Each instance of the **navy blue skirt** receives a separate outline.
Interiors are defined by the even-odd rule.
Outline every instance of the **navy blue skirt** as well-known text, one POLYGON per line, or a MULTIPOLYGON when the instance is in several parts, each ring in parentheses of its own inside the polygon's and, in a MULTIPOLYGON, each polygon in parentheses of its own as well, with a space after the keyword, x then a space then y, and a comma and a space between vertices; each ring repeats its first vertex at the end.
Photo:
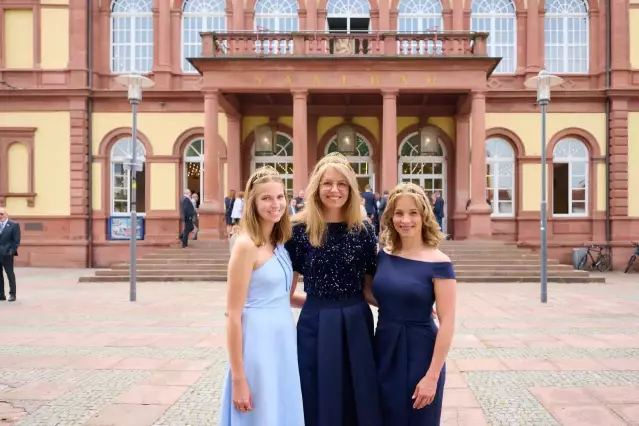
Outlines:
POLYGON ((361 295, 347 300, 324 300, 308 297, 300 315, 297 327, 298 360, 304 407, 305 426, 381 426, 381 413, 379 401, 379 389, 373 347, 373 316, 370 308, 361 295))

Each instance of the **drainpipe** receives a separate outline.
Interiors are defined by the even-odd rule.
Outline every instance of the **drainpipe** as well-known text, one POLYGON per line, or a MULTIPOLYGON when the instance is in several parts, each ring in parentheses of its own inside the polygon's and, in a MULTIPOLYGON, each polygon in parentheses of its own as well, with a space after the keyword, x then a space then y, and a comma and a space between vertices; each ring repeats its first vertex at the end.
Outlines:
POLYGON ((87 268, 93 268, 93 236, 92 232, 93 224, 93 211, 92 188, 93 183, 92 174, 92 165, 93 161, 92 148, 93 143, 92 132, 93 128, 92 125, 93 103, 92 95, 93 81, 93 48, 92 43, 93 21, 93 0, 87 1, 87 24, 86 28, 87 56, 87 70, 88 74, 87 79, 87 125, 88 129, 87 142, 87 160, 88 164, 87 171, 87 180, 88 184, 87 191, 87 244, 87 249, 86 264, 87 268))
MULTIPOLYGON (((612 25, 611 0, 606 0, 606 38, 605 43, 606 47, 605 62, 605 87, 606 91, 605 108, 605 118, 606 122, 605 133, 605 138, 607 146, 605 158, 606 180, 606 216, 605 223, 606 245, 610 245, 611 239, 611 219, 610 196, 610 149, 611 145, 610 140, 610 125, 611 105, 609 91, 611 84, 611 31, 612 25)), ((612 259, 612 248, 610 248, 611 257, 612 259)))

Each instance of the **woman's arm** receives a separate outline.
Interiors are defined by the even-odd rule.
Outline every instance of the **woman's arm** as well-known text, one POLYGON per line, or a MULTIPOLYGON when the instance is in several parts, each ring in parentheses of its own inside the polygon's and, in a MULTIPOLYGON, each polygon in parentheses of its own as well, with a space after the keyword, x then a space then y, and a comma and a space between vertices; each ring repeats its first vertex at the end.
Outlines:
POLYGON ((440 325, 435 344, 434 353, 428 373, 438 377, 443 366, 451 346, 455 327, 456 303, 456 279, 433 279, 435 287, 435 298, 437 302, 437 313, 440 325))
POLYGON ((297 272, 293 272, 293 280, 291 288, 290 296, 291 306, 297 308, 302 308, 306 300, 306 296, 304 295, 296 294, 296 289, 299 279, 300 274, 297 272))
POLYGON ((364 280, 364 288, 363 290, 366 302, 371 305, 378 307, 378 303, 375 298, 372 291, 372 286, 373 276, 366 274, 364 280))
POLYGON ((227 318, 227 345, 229 356, 231 374, 233 380, 245 380, 245 375, 243 362, 242 323, 242 314, 252 271, 256 260, 257 252, 257 248, 253 242, 247 236, 238 236, 234 244, 228 266, 228 279, 227 308, 226 312, 227 318))

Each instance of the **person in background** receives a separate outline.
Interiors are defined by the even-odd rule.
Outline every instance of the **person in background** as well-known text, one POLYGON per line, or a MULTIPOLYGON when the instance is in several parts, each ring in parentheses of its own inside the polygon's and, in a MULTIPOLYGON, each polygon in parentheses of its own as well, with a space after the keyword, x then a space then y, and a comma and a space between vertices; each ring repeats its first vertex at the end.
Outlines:
POLYGON ((235 224, 239 224, 240 220, 242 216, 244 204, 244 192, 240 191, 237 195, 233 204, 231 215, 232 223, 235 224))
POLYGON ((305 204, 305 197, 304 199, 305 194, 304 190, 300 190, 298 194, 298 197, 295 198, 296 204, 296 212, 300 212, 304 208, 305 204))
POLYGON ((230 239, 231 232, 231 228, 233 224, 232 217, 231 217, 234 201, 235 203, 235 190, 232 189, 224 200, 225 204, 225 217, 227 230, 227 234, 230 239))
POLYGON ((443 219, 445 215, 444 210, 444 201, 441 197, 441 191, 435 191, 432 198, 433 204, 433 210, 435 218, 440 227, 440 231, 443 231, 443 219))
POLYGON ((374 223, 374 227, 377 235, 380 231, 379 222, 380 224, 380 210, 381 198, 380 194, 376 192, 375 194, 374 192, 375 198, 375 206, 374 223))
POLYGON ((290 201, 288 208, 289 208, 289 213, 291 216, 291 217, 297 213, 297 209, 296 208, 297 203, 295 198, 292 198, 290 201))
POLYGON ((195 231, 193 239, 194 241, 198 239, 199 227, 199 215, 198 211, 199 207, 199 195, 196 193, 192 193, 191 198, 192 203, 195 210, 195 214, 193 218, 193 222, 194 230, 195 231))
POLYGON ((376 212, 377 211, 375 197, 374 193, 372 192, 371 185, 367 184, 365 187, 365 191, 360 196, 365 200, 365 204, 364 204, 368 218, 370 223, 373 223, 376 212))
POLYGON ((361 213, 363 220, 369 223, 371 223, 370 217, 368 215, 365 206, 365 200, 366 199, 362 198, 360 203, 360 207, 361 213))
POLYGON ((9 219, 8 211, 0 206, 0 301, 7 300, 4 287, 3 269, 6 274, 9 282, 9 297, 8 301, 12 302, 16 300, 16 280, 14 270, 14 257, 18 255, 18 250, 21 240, 21 234, 20 227, 18 223, 9 219))
POLYGON ((183 226, 182 232, 179 236, 182 242, 182 248, 186 248, 188 245, 188 238, 189 234, 193 231, 194 226, 193 221, 197 213, 191 199, 191 192, 189 189, 185 189, 181 201, 181 219, 183 226))

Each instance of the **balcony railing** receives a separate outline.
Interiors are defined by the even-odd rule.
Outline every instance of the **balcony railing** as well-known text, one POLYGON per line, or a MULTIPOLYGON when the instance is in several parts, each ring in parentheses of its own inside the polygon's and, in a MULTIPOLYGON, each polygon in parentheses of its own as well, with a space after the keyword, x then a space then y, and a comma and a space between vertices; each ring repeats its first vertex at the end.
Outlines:
POLYGON ((315 32, 274 33, 268 32, 228 32, 224 33, 206 32, 201 34, 202 40, 202 57, 315 57, 330 56, 353 57, 416 57, 487 57, 487 33, 469 32, 432 32, 417 34, 409 34, 394 32, 374 32, 354 34, 315 32))

